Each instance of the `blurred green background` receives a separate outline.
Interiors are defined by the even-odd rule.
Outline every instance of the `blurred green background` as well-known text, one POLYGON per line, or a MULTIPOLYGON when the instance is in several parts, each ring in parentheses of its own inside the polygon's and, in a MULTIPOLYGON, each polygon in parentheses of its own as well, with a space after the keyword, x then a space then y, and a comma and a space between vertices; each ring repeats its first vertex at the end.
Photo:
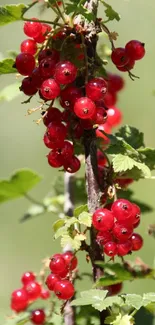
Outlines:
MULTIPOLYGON (((155 0, 146 0, 114 0, 108 2, 120 13, 121 18, 120 22, 111 22, 108 26, 110 30, 118 32, 119 36, 116 44, 119 46, 124 46, 126 42, 132 39, 138 39, 146 43, 146 55, 141 62, 137 62, 134 73, 141 78, 134 81, 129 79, 127 74, 123 75, 126 81, 126 87, 119 97, 118 107, 120 107, 124 116, 123 123, 127 123, 138 128, 145 133, 145 141, 147 145, 155 147, 155 98, 152 93, 155 87, 155 66, 154 62, 155 54, 155 40, 154 36, 155 22, 155 0)), ((50 213, 32 220, 23 224, 19 224, 19 220, 29 206, 29 202, 24 199, 18 199, 0 206, 0 254, 1 258, 0 277, 0 313, 1 317, 10 313, 9 308, 9 303, 10 293, 16 288, 20 287, 20 277, 23 272, 27 270, 31 270, 36 271, 40 269, 40 261, 45 257, 51 255, 60 249, 59 242, 54 242, 52 236, 52 224, 55 217, 50 213)), ((7 178, 14 170, 26 167, 34 169, 44 177, 42 182, 32 191, 32 195, 36 198, 41 200, 51 188, 53 179, 56 175, 57 171, 50 168, 47 163, 45 155, 47 151, 42 142, 42 138, 44 131, 43 125, 38 126, 32 121, 39 117, 37 113, 31 116, 26 116, 27 109, 37 106, 36 100, 26 105, 21 105, 21 101, 25 99, 23 95, 9 102, 0 101, 0 130, 1 134, 0 141, 1 164, 0 173, 0 178, 7 178)), ((24 38, 21 22, 8 25, 0 28, 0 45, 1 43, 0 55, 6 57, 9 50, 14 50, 18 51, 21 42, 24 38)), ((155 222, 155 217, 154 212, 142 217, 142 223, 138 230, 143 235, 145 240, 143 248, 138 255, 150 265, 153 266, 155 253, 155 241, 147 235, 147 229, 149 224, 155 222)), ((142 200, 155 207, 155 182, 152 180, 144 180, 132 185, 136 198, 142 200)), ((150 280, 143 281, 138 280, 131 283, 126 283, 124 287, 124 292, 140 293, 150 291, 155 291, 155 282, 150 280)), ((0 90, 14 81, 15 77, 14 75, 0 77, 0 90)), ((87 270, 91 267, 85 264, 84 258, 80 254, 80 270, 87 270)), ((88 287, 88 283, 85 279, 84 283, 78 283, 78 288, 83 289, 88 287)), ((12 0, 0 0, 0 5, 12 3, 12 0)), ((109 65, 108 68, 110 71, 117 72, 115 68, 109 65)), ((103 15, 103 10, 101 8, 99 16, 103 15)), ((131 259, 134 259, 137 254, 133 254, 131 259)), ((37 12, 33 12, 34 16, 37 16, 37 12)), ((14 1, 15 4, 20 1, 14 1)))

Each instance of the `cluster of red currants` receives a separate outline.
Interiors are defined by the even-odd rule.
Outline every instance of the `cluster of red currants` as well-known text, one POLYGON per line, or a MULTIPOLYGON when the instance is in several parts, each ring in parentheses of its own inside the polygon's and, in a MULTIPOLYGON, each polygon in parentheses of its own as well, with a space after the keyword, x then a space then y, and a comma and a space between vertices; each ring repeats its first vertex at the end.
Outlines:
POLYGON ((126 44, 125 48, 120 47, 118 48, 113 49, 111 56, 112 61, 120 71, 124 72, 129 71, 134 68, 135 62, 135 61, 139 60, 143 58, 145 54, 145 44, 140 42, 140 41, 135 40, 131 40, 126 44))
POLYGON ((140 249, 143 245, 143 241, 142 237, 138 234, 133 232, 134 228, 135 228, 139 225, 141 212, 139 206, 125 199, 118 199, 113 203, 106 207, 108 208, 103 208, 97 209, 93 215, 92 220, 93 225, 98 231, 96 239, 99 245, 103 246, 104 253, 109 256, 113 257, 117 255, 119 256, 123 256, 128 254, 132 251, 136 251, 140 249))
POLYGON ((76 256, 70 251, 68 251, 62 254, 56 254, 51 257, 49 267, 52 273, 49 274, 46 279, 46 284, 48 288, 50 291, 54 291, 55 295, 60 299, 64 300, 68 300, 72 298, 74 294, 74 287, 71 281, 69 280, 72 276, 72 272, 75 271, 78 262, 76 256))

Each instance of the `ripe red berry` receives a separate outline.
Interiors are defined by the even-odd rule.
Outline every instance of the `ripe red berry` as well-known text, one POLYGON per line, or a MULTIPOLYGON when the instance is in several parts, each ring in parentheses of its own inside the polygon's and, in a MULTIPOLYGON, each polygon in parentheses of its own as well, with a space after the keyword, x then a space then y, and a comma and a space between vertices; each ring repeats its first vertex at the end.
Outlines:
POLYGON ((50 270, 54 273, 60 275, 58 274, 66 270, 66 263, 64 258, 63 258, 62 254, 56 254, 52 256, 50 260, 51 260, 49 266, 50 270))
POLYGON ((34 281, 36 277, 34 273, 32 272, 26 272, 22 275, 21 280, 24 286, 28 284, 30 282, 34 281))
POLYGON ((77 266, 78 263, 77 258, 71 251, 68 251, 63 254, 63 258, 64 258, 68 269, 70 270, 74 270, 77 266))
POLYGON ((132 235, 133 231, 133 227, 128 225, 123 224, 115 223, 113 230, 113 234, 116 239, 121 243, 123 243, 127 241, 132 235))
POLYGON ((132 209, 133 221, 133 225, 138 225, 136 224, 140 221, 141 211, 138 205, 137 205, 133 203, 132 204, 132 209))
POLYGON ((132 244, 132 249, 133 251, 137 251, 140 250, 143 245, 143 239, 139 234, 135 233, 133 233, 131 238, 132 244))
POLYGON ((38 89, 37 89, 35 85, 34 87, 33 81, 31 77, 25 77, 22 81, 22 83, 19 89, 21 90, 19 91, 23 91, 24 94, 28 96, 32 96, 37 93, 38 89))
POLYGON ((104 253, 107 255, 112 257, 116 255, 117 253, 117 244, 115 242, 111 241, 112 242, 107 242, 104 246, 104 253))
POLYGON ((33 55, 35 54, 37 50, 37 46, 36 42, 32 39, 27 39, 23 41, 20 46, 21 52, 27 53, 31 53, 29 54, 33 55))
POLYGON ((54 107, 50 106, 48 110, 47 109, 47 113, 43 119, 44 125, 46 125, 48 128, 48 125, 52 122, 61 122, 62 118, 62 114, 60 110, 54 107))
POLYGON ((57 83, 62 84, 67 84, 71 83, 75 80, 77 73, 77 69, 75 65, 69 61, 60 61, 56 66, 54 77, 57 82, 57 83))
POLYGON ((129 59, 129 58, 125 50, 125 48, 116 48, 112 51, 111 58, 113 63, 118 67, 122 67, 126 65, 128 63, 129 59))
POLYGON ((55 71, 56 61, 53 59, 49 57, 47 58, 46 58, 40 61, 39 66, 39 68, 41 76, 46 77, 46 78, 53 77, 55 71))
POLYGON ((54 99, 59 96, 60 92, 60 87, 57 82, 53 79, 50 78, 50 79, 45 80, 42 84, 40 89, 41 93, 45 99, 50 100, 54 99))
POLYGON ((51 142, 49 138, 47 133, 45 133, 43 139, 45 146, 51 149, 55 148, 54 147, 53 142, 51 142))
POLYGON ((122 283, 116 283, 118 284, 110 285, 105 287, 105 290, 108 290, 108 295, 110 296, 117 295, 122 289, 122 283))
POLYGON ((99 231, 96 237, 96 240, 99 245, 104 245, 108 242, 111 242, 113 239, 112 234, 108 231, 106 231, 102 232, 104 231, 99 231))
POLYGON ((72 173, 73 173, 77 172, 80 168, 81 164, 79 159, 75 156, 72 156, 71 159, 67 160, 69 161, 64 162, 64 168, 67 172, 72 173))
POLYGON ((107 82, 102 78, 97 77, 99 78, 94 78, 89 81, 86 85, 86 93, 87 97, 88 97, 92 100, 94 101, 99 100, 103 97, 107 90, 107 82))
POLYGON ((130 251, 131 253, 132 247, 132 243, 131 239, 129 239, 124 243, 117 244, 117 252, 118 256, 123 256, 127 255, 130 251))
POLYGON ((50 294, 49 290, 45 289, 42 289, 41 294, 41 298, 44 300, 48 299, 49 297, 50 299, 50 294))
POLYGON ((72 158, 74 152, 74 148, 72 143, 68 141, 64 141, 63 146, 60 148, 59 149, 60 152, 64 163, 66 163, 67 160, 68 162, 69 160, 69 163, 72 158))
POLYGON ((38 62, 39 62, 46 58, 50 58, 55 61, 58 62, 60 58, 60 56, 59 52, 54 49, 45 49, 41 51, 40 50, 38 57, 38 62))
POLYGON ((59 299, 68 300, 72 298, 74 294, 74 287, 72 283, 70 281, 66 280, 62 280, 60 281, 59 281, 55 284, 54 291, 56 295, 59 299))
POLYGON ((59 273, 59 276, 61 280, 66 278, 69 272, 68 268, 66 268, 63 272, 59 273))
POLYGON ((30 283, 29 281, 27 285, 25 285, 25 289, 27 293, 28 297, 29 300, 31 301, 35 300, 40 297, 41 291, 41 286, 38 282, 32 281, 30 283))
POLYGON ((117 101, 117 96, 115 92, 109 92, 109 91, 105 94, 104 99, 104 103, 106 107, 110 107, 115 105, 117 101))
POLYGON ((17 55, 15 63, 16 68, 20 74, 25 76, 30 75, 35 67, 35 60, 33 56, 29 53, 19 53, 21 54, 17 55))
POLYGON ((135 60, 139 60, 143 58, 145 54, 145 44, 139 41, 135 40, 132 40, 128 42, 125 47, 125 50, 127 54, 130 58, 131 59, 135 60))
POLYGON ((94 114, 96 110, 96 108, 95 104, 92 100, 87 97, 82 97, 78 99, 77 100, 75 103, 74 108, 74 112, 79 118, 83 119, 87 119, 91 118, 94 114))
POLYGON ((112 229, 114 225, 114 216, 112 212, 107 209, 101 208, 96 210, 92 217, 92 222, 94 227, 98 230, 103 231, 107 231, 112 229))
POLYGON ((42 29, 40 34, 36 37, 34 37, 35 41, 38 43, 43 43, 45 41, 48 34, 51 30, 51 26, 47 25, 49 24, 42 23, 42 29))
POLYGON ((112 210, 115 217, 118 221, 119 222, 130 223, 130 221, 132 225, 133 218, 132 213, 132 203, 129 201, 125 199, 117 199, 112 205, 111 210, 112 210))
POLYGON ((96 107, 96 110, 95 117, 90 118, 94 121, 94 124, 104 124, 106 122, 107 118, 107 111, 102 107, 96 107))
POLYGON ((44 311, 41 309, 37 309, 31 312, 31 314, 30 319, 33 324, 40 325, 44 323, 45 321, 45 316, 46 318, 44 311))
POLYGON ((48 275, 46 279, 46 284, 49 290, 52 291, 54 290, 54 287, 56 283, 60 280, 60 277, 57 275, 52 273, 48 275))
POLYGON ((25 289, 18 289, 14 291, 13 290, 11 297, 11 309, 17 312, 20 312, 26 309, 28 305, 28 300, 27 291, 26 293, 25 289))
POLYGON ((81 89, 71 85, 67 87, 61 91, 60 98, 60 103, 63 108, 68 109, 73 109, 74 103, 75 105, 76 100, 82 96, 82 92, 81 89))
MULTIPOLYGON (((36 37, 40 34, 42 29, 42 25, 41 23, 36 21, 37 22, 33 21, 28 21, 24 23, 24 32, 28 37, 32 37, 32 38, 36 37)), ((36 18, 32 18, 33 20, 37 20, 36 18)))
POLYGON ((47 130, 47 134, 49 139, 53 144, 53 148, 61 148, 63 146, 65 138, 67 133, 67 129, 65 125, 59 122, 51 122, 48 126, 47 130))
POLYGON ((120 110, 116 107, 110 107, 107 111, 107 122, 113 127, 119 125, 122 121, 122 114, 120 110))
POLYGON ((129 71, 134 68, 135 62, 135 60, 131 59, 129 59, 128 63, 125 65, 121 67, 118 67, 117 65, 117 69, 123 72, 129 71))
POLYGON ((33 86, 37 88, 38 89, 40 88, 43 82, 43 80, 44 82, 46 78, 42 76, 41 75, 39 68, 38 66, 37 68, 35 68, 32 72, 31 76, 30 76, 32 79, 33 86))
POLYGON ((55 168, 62 167, 63 165, 63 161, 62 156, 58 151, 53 149, 54 150, 51 150, 47 156, 48 162, 51 167, 55 168))
POLYGON ((123 77, 117 74, 108 73, 108 90, 111 92, 118 92, 124 88, 124 84, 125 82, 123 78, 121 78, 123 77))

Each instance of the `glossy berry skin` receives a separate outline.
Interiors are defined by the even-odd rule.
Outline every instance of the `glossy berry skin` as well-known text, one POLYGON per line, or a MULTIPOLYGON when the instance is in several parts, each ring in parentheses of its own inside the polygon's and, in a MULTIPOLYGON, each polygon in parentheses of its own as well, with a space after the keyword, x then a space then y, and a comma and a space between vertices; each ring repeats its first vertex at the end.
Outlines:
POLYGON ((94 122, 94 124, 104 124, 106 122, 107 118, 107 111, 102 107, 96 107, 96 112, 95 117, 92 117, 92 118, 94 122))
POLYGON ((68 269, 70 270, 74 270, 77 266, 78 263, 77 258, 71 251, 66 251, 68 252, 63 253, 63 258, 64 258, 68 269))
POLYGON ((135 225, 140 221, 141 211, 138 205, 137 205, 133 203, 132 204, 132 209, 133 221, 133 225, 135 225))
POLYGON ((63 165, 65 170, 70 173, 74 173, 78 171, 80 169, 81 165, 80 161, 77 157, 73 155, 72 158, 65 162, 64 161, 64 165, 63 165))
POLYGON ((75 80, 77 73, 77 69, 75 65, 69 61, 60 61, 56 66, 54 77, 58 84, 67 84, 71 83, 75 80))
POLYGON ((51 259, 49 266, 50 270, 55 274, 58 274, 66 270, 66 264, 65 260, 61 254, 56 254, 52 256, 51 259))
POLYGON ((111 210, 112 210, 114 215, 118 222, 124 222, 126 224, 127 222, 132 224, 133 219, 132 212, 132 203, 129 201, 125 199, 117 199, 112 205, 111 210))
POLYGON ((36 277, 34 273, 32 272, 26 272, 22 275, 21 280, 24 286, 28 284, 30 282, 34 281, 36 277))
POLYGON ((74 148, 72 143, 68 141, 64 141, 63 145, 60 149, 59 147, 59 151, 61 152, 61 154, 64 164, 66 161, 70 161, 72 158, 74 152, 74 148))
POLYGON ((123 256, 127 255, 130 251, 131 253, 132 247, 132 243, 131 239, 129 239, 124 243, 117 244, 117 252, 118 256, 123 256))
POLYGON ((117 74, 113 74, 109 73, 108 76, 108 90, 111 92, 118 92, 124 88, 125 81, 123 80, 125 79, 121 78, 123 77, 117 74))
POLYGON ((60 92, 60 87, 57 82, 53 79, 50 78, 50 79, 45 80, 41 86, 40 90, 42 95, 44 95, 42 96, 48 100, 50 100, 54 99, 59 96, 60 92))
POLYGON ((40 297, 41 291, 41 286, 38 282, 32 281, 30 282, 24 287, 27 293, 28 297, 29 300, 32 301, 33 301, 40 297))
POLYGON ((94 78, 90 80, 86 85, 86 93, 87 97, 91 99, 93 101, 99 100, 103 97, 107 90, 107 82, 102 78, 94 78))
POLYGON ((129 59, 129 62, 125 65, 121 67, 117 66, 117 69, 123 72, 129 71, 133 69, 135 64, 135 60, 131 59, 129 59))
POLYGON ((38 62, 41 63, 39 62, 46 58, 50 58, 56 62, 58 62, 60 57, 60 56, 59 52, 54 49, 45 49, 41 51, 40 50, 38 57, 38 62))
POLYGON ((132 225, 127 225, 123 224, 115 223, 113 230, 113 234, 116 239, 121 243, 123 243, 127 241, 132 235, 133 231, 133 229, 132 225))
POLYGON ((117 295, 122 289, 122 283, 116 283, 118 284, 110 285, 105 287, 105 290, 108 290, 108 295, 110 296, 117 295))
POLYGON ((108 242, 114 241, 113 240, 112 234, 108 231, 106 231, 102 232, 104 231, 99 231, 96 237, 96 240, 99 245, 104 245, 108 242))
POLYGON ((132 249, 133 251, 137 251, 141 249, 143 245, 143 239, 139 234, 135 233, 133 233, 131 238, 132 244, 132 249))
POLYGON ((57 275, 52 273, 48 275, 46 279, 46 284, 49 290, 52 291, 54 290, 54 287, 57 282, 60 281, 60 277, 57 275))
POLYGON ((11 299, 11 309, 17 312, 20 312, 26 309, 28 305, 28 298, 27 293, 24 288, 22 289, 18 289, 12 292, 11 299))
POLYGON ((61 148, 63 146, 65 138, 67 133, 67 129, 65 125, 59 122, 51 122, 48 126, 47 130, 47 134, 49 139, 53 145, 53 148, 58 149, 56 148, 61 148))
POLYGON ((38 90, 33 84, 33 81, 31 77, 25 77, 22 81, 22 83, 19 89, 21 90, 19 91, 23 91, 24 94, 28 96, 32 96, 36 94, 38 90))
POLYGON ((114 257, 117 253, 117 244, 115 242, 111 241, 112 242, 107 242, 104 246, 104 253, 109 256, 112 257, 114 257))
POLYGON ((81 89, 71 85, 67 87, 61 91, 60 98, 60 103, 63 108, 68 109, 73 109, 74 103, 75 105, 76 100, 82 96, 82 92, 81 89))
POLYGON ((29 54, 33 55, 35 54, 37 50, 37 46, 36 42, 32 39, 27 39, 22 42, 20 47, 21 51, 22 52, 27 53, 31 53, 29 54))
POLYGON ((44 301, 45 300, 50 298, 50 294, 49 290, 45 289, 42 289, 41 293, 41 297, 44 301))
POLYGON ((65 270, 59 274, 60 280, 65 279, 68 275, 69 271, 67 267, 66 270, 65 270))
POLYGON ((25 76, 30 75, 35 67, 35 60, 33 56, 29 53, 19 53, 21 54, 17 55, 15 63, 16 68, 20 74, 25 76))
POLYGON ((113 63, 118 67, 122 67, 126 65, 128 63, 129 59, 129 58, 125 50, 125 48, 116 48, 112 51, 111 58, 113 63))
POLYGON ((82 97, 78 99, 77 100, 75 103, 74 108, 74 112, 79 118, 84 119, 88 119, 92 117, 95 113, 96 109, 95 103, 90 99, 87 97, 82 97))
POLYGON ((110 108, 107 111, 107 120, 109 124, 113 127, 117 126, 118 125, 122 122, 122 115, 121 111, 116 107, 114 106, 110 108))
POLYGON ((139 60, 143 58, 145 54, 145 44, 140 42, 141 41, 134 40, 132 40, 128 42, 125 47, 125 50, 127 54, 130 58, 131 59, 135 60, 139 60))
POLYGON ((41 75, 39 67, 36 67, 32 72, 31 76, 29 77, 33 79, 32 80, 33 86, 37 88, 38 89, 40 88, 42 84, 45 80, 46 78, 42 76, 41 75))
POLYGON ((43 119, 44 125, 48 127, 48 125, 52 122, 60 122, 62 119, 62 114, 60 110, 54 107, 50 107, 47 111, 47 113, 43 119))
POLYGON ((42 43, 46 40, 48 34, 51 30, 51 26, 50 26, 47 24, 43 23, 42 25, 42 29, 40 34, 36 37, 34 37, 34 38, 36 42, 41 44, 42 43))
POLYGON ((104 99, 104 103, 106 107, 110 107, 115 105, 117 101, 117 97, 116 92, 109 92, 109 91, 105 94, 104 99))
POLYGON ((56 295, 59 299, 68 300, 72 298, 74 294, 75 290, 74 292, 74 287, 72 283, 70 281, 66 280, 62 280, 60 281, 55 284, 54 291, 56 295))
MULTIPOLYGON (((32 22, 28 21, 24 23, 24 32, 28 37, 32 37, 32 38, 36 37, 41 33, 42 27, 41 23, 37 22, 38 21, 34 22, 36 21, 32 22)), ((32 18, 34 21, 35 19, 38 20, 36 18, 32 18)))
POLYGON ((92 217, 92 222, 94 227, 98 230, 103 231, 107 231, 112 229, 114 225, 114 216, 112 212, 107 209, 101 208, 96 210, 92 217))
POLYGON ((46 77, 46 78, 53 77, 55 71, 56 61, 54 59, 48 58, 46 58, 42 60, 39 65, 39 68, 41 76, 46 77))
POLYGON ((45 316, 46 318, 44 311, 41 309, 37 309, 31 312, 31 314, 30 319, 33 324, 40 325, 44 323, 45 321, 45 316))
POLYGON ((43 141, 46 147, 52 149, 56 148, 55 147, 53 143, 54 142, 51 142, 49 138, 47 133, 45 133, 43 139, 43 141))
POLYGON ((50 166, 54 168, 58 168, 63 166, 63 160, 61 155, 58 151, 57 153, 57 150, 51 150, 47 156, 48 162, 50 166))

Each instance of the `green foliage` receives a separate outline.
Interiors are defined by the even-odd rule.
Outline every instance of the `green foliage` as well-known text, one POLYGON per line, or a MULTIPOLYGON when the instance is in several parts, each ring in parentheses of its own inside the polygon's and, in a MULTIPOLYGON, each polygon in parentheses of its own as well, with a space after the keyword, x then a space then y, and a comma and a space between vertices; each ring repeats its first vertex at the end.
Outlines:
POLYGON ((115 173, 120 173, 124 172, 131 171, 130 176, 131 178, 133 174, 133 178, 142 178, 146 177, 149 178, 151 177, 151 173, 150 170, 144 163, 138 162, 135 159, 131 158, 128 156, 120 154, 117 154, 112 160, 113 168, 115 173), (139 172, 140 170, 140 174, 139 172))
POLYGON ((24 195, 38 183, 41 181, 41 177, 35 172, 29 169, 21 169, 14 173, 9 180, 1 180, 0 183, 0 203, 4 202, 5 201, 13 199, 24 195))
POLYGON ((144 134, 134 127, 132 127, 128 125, 125 125, 121 127, 117 133, 116 131, 116 136, 119 137, 123 138, 127 143, 135 149, 137 149, 141 147, 144 147, 144 134))
POLYGON ((102 3, 106 9, 105 8, 105 13, 108 19, 106 22, 110 21, 115 20, 119 21, 120 19, 120 15, 106 2, 102 0, 101 1, 102 3))
POLYGON ((18 71, 13 67, 14 63, 14 60, 12 59, 5 59, 1 61, 0 62, 0 75, 2 74, 6 74, 15 73, 18 71))
POLYGON ((29 6, 27 6, 24 4, 18 4, 16 5, 12 5, 0 6, 0 26, 17 21, 22 19, 22 15, 24 14, 25 10, 27 10, 29 6))
POLYGON ((121 315, 121 312, 119 315, 115 316, 110 316, 106 318, 105 323, 105 324, 116 325, 133 325, 134 323, 132 316, 125 314, 127 315, 121 315))
POLYGON ((66 6, 66 13, 68 14, 73 13, 73 15, 81 14, 84 18, 90 22, 91 21, 95 19, 95 17, 93 13, 88 11, 83 5, 85 1, 83 0, 79 1, 75 0, 70 0, 70 3, 67 3, 66 6))
POLYGON ((17 82, 15 83, 14 83, 10 85, 7 86, 0 91, 0 101, 3 101, 4 100, 9 102, 12 101, 12 100, 20 95, 21 95, 21 93, 19 89, 19 87, 21 84, 17 82))
POLYGON ((142 307, 145 307, 151 303, 155 302, 155 293, 147 293, 145 294, 144 292, 143 296, 135 294, 131 294, 123 295, 122 296, 124 299, 125 305, 135 308, 137 310, 138 310, 142 307))
POLYGON ((80 215, 81 213, 85 211, 88 212, 88 208, 87 204, 85 205, 78 206, 75 210, 74 208, 74 216, 76 217, 80 215))

